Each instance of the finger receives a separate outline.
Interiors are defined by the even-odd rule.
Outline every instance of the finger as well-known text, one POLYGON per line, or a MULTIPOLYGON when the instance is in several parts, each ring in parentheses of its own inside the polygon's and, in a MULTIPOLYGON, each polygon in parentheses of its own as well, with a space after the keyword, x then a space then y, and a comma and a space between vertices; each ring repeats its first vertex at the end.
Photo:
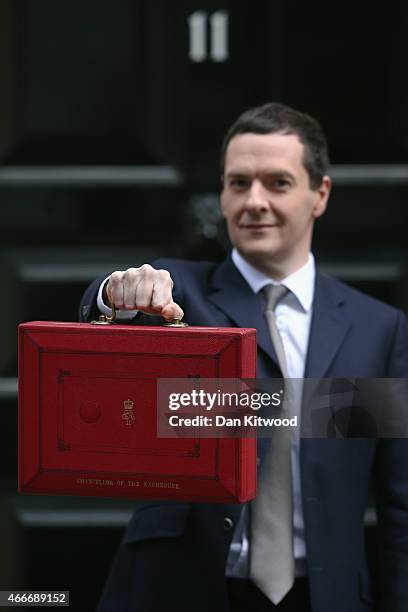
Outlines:
POLYGON ((180 306, 176 303, 172 301, 162 308, 161 314, 166 320, 175 319, 182 319, 184 315, 184 313, 180 306))
POLYGON ((155 314, 156 312, 151 304, 154 288, 153 279, 149 276, 145 276, 138 284, 135 291, 135 300, 136 308, 141 311, 150 314, 155 314))
POLYGON ((157 270, 154 276, 154 281, 153 294, 152 298, 151 303, 152 308, 160 314, 163 308, 163 307, 173 301, 172 298, 173 281, 172 280, 169 272, 165 270, 157 270))
POLYGON ((109 297, 111 304, 114 304, 117 309, 123 309, 124 305, 123 284, 123 280, 124 272, 120 271, 115 271, 111 276, 106 289, 107 295, 109 297))
POLYGON ((142 276, 140 269, 136 268, 130 268, 124 273, 123 286, 123 290, 124 308, 128 310, 133 310, 137 308, 136 303, 136 290, 139 283, 141 282, 142 276))

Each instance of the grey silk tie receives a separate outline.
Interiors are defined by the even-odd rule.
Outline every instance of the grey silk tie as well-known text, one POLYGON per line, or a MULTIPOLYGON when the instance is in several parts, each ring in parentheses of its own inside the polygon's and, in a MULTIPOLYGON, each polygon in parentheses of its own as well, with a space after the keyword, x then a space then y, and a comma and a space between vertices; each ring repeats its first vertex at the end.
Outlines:
MULTIPOLYGON (((292 587, 294 579, 292 478, 291 467, 291 427, 280 426, 275 428, 270 445, 260 470, 257 498, 251 503, 251 541, 250 574, 254 582, 274 604, 278 604, 292 587)), ((276 324, 274 308, 289 290, 281 285, 271 285, 266 288, 267 304, 265 313, 274 347, 283 376, 287 378, 287 364, 282 340, 276 324)), ((288 410, 286 403, 283 408, 283 413, 288 410)), ((281 416, 290 417, 289 413, 281 416)))

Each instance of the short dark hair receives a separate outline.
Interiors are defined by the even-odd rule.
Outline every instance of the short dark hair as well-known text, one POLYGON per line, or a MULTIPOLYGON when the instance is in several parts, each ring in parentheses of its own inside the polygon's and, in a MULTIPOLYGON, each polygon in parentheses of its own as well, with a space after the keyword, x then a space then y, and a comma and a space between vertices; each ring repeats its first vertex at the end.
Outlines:
POLYGON ((232 138, 240 134, 250 133, 259 134, 279 133, 286 134, 296 134, 304 147, 304 155, 303 164, 308 174, 311 188, 316 189, 321 185, 323 177, 327 172, 329 164, 329 158, 326 138, 320 125, 313 117, 280 103, 268 103, 252 108, 241 114, 227 132, 222 143, 221 154, 221 178, 224 174, 225 160, 227 148, 232 138))

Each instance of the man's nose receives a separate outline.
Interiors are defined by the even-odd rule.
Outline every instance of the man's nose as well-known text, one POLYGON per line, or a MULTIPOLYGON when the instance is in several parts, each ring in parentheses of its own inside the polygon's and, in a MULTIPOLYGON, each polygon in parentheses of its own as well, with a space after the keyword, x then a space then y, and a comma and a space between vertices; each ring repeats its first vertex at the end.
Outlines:
POLYGON ((267 195, 263 186, 260 181, 255 180, 252 183, 250 188, 247 193, 247 196, 245 204, 246 209, 250 212, 262 212, 268 210, 268 200, 267 195))

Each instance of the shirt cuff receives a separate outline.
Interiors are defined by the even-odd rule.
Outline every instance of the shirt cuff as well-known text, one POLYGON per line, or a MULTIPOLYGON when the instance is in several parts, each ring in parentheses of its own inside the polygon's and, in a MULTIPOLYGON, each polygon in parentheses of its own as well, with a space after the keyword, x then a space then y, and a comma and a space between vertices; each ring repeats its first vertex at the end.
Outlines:
MULTIPOLYGON (((105 304, 103 300, 103 290, 106 284, 110 280, 110 275, 104 279, 104 280, 100 285, 97 296, 97 307, 101 314, 108 316, 112 316, 112 309, 105 304)), ((116 320, 129 320, 133 318, 138 312, 138 310, 116 310, 116 320)))

